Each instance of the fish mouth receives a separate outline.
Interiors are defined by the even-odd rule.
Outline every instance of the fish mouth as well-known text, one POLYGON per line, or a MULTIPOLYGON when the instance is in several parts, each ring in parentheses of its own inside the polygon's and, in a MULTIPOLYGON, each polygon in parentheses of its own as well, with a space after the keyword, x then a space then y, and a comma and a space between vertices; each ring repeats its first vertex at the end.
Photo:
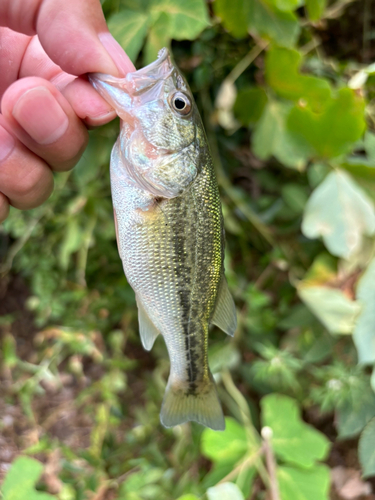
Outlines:
POLYGON ((118 96, 115 96, 118 92, 125 93, 132 97, 140 95, 149 90, 159 82, 165 80, 177 71, 171 59, 171 56, 167 48, 163 48, 159 51, 157 59, 148 65, 134 72, 130 72, 123 78, 115 77, 111 75, 100 73, 89 73, 88 76, 89 81, 105 100, 117 110, 118 96))

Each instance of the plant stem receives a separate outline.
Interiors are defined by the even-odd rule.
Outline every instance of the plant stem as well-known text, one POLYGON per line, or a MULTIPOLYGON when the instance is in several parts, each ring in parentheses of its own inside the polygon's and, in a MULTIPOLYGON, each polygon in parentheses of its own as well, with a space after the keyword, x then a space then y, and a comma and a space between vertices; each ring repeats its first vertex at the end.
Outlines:
POLYGON ((239 61, 239 62, 233 69, 225 79, 226 82, 234 83, 238 78, 247 68, 260 54, 270 43, 263 40, 259 40, 257 44, 253 47, 245 57, 239 61))
POLYGON ((267 468, 270 480, 269 489, 270 487, 271 500, 280 500, 280 496, 278 482, 276 472, 276 462, 268 432, 263 432, 265 430, 269 428, 262 429, 262 436, 264 440, 263 446, 264 446, 266 461, 267 468))
POLYGON ((260 457, 264 454, 265 450, 264 446, 261 446, 256 452, 252 454, 243 461, 238 465, 229 473, 216 484, 220 484, 226 482, 231 481, 237 477, 237 475, 239 475, 243 469, 248 468, 254 465, 260 457))

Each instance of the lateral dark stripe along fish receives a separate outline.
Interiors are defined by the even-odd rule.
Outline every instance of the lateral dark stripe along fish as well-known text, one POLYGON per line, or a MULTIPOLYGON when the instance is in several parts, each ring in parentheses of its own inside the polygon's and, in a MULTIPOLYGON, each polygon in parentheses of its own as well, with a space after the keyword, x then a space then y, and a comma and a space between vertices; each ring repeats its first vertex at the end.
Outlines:
POLYGON ((208 331, 210 323, 214 323, 228 334, 233 335, 236 328, 235 308, 224 274, 224 234, 220 200, 211 156, 200 116, 187 83, 172 61, 166 48, 162 50, 154 63, 121 79, 101 74, 91 74, 89 78, 94 87, 116 110, 121 119, 120 135, 113 149, 111 159, 111 184, 119 251, 127 278, 135 292, 138 307, 140 335, 145 349, 150 350, 158 334, 163 334, 171 362, 170 374, 161 410, 161 422, 168 427, 192 420, 217 430, 224 429, 224 418, 208 363, 208 331))

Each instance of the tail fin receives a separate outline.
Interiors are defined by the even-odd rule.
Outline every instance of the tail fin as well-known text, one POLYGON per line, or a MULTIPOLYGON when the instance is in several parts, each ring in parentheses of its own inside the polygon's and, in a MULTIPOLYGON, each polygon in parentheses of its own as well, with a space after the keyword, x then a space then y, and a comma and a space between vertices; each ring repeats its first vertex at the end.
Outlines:
POLYGON ((162 424, 166 427, 170 427, 184 423, 188 421, 195 421, 214 430, 225 430, 225 423, 223 413, 218 397, 216 386, 211 374, 208 380, 197 382, 194 392, 190 392, 185 384, 181 384, 171 383, 171 378, 168 382, 162 405, 160 417, 162 424))

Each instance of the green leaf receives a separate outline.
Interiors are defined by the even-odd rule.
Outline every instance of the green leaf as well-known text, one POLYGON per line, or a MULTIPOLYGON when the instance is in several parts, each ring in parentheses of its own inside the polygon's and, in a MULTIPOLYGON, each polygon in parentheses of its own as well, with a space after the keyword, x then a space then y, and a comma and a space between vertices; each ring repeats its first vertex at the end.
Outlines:
POLYGON ((177 500, 198 500, 200 499, 196 496, 192 494, 188 494, 184 495, 178 498, 177 500))
POLYGON ((363 308, 361 313, 357 321, 353 334, 353 339, 357 349, 359 363, 370 364, 375 363, 375 259, 373 259, 359 281, 357 286, 356 295, 357 300, 362 304, 363 308))
POLYGON ((342 290, 320 286, 310 286, 306 283, 302 282, 298 287, 298 294, 303 301, 329 331, 334 334, 352 334, 358 316, 361 310, 361 305, 357 302, 349 299, 342 290))
POLYGON ((338 432, 340 438, 352 438, 359 434, 366 425, 375 415, 375 395, 371 389, 370 384, 368 384, 363 388, 359 389, 355 386, 351 392, 351 398, 338 408, 336 421, 338 432))
POLYGON ((209 348, 209 363, 212 374, 218 373, 226 369, 234 369, 240 362, 241 356, 239 351, 237 347, 232 343, 223 342, 215 344, 209 348))
POLYGON ((321 235, 328 250, 334 255, 347 259, 361 248, 363 234, 372 235, 375 231, 375 213, 373 203, 368 197, 344 171, 337 170, 330 173, 322 183, 315 189, 307 203, 302 224, 302 231, 307 238, 317 238, 321 235))
POLYGON ((303 5, 304 1, 302 0, 268 0, 268 4, 269 3, 277 8, 281 11, 285 11, 285 12, 289 11, 293 11, 302 5, 303 5))
POLYGON ((227 483, 223 483, 211 488, 207 489, 207 494, 208 500, 244 500, 244 497, 241 491, 236 484, 228 482, 227 483))
POLYGON ((250 29, 263 38, 271 40, 284 47, 293 47, 298 37, 300 30, 300 25, 294 13, 290 12, 283 12, 265 1, 259 0, 251 0, 250 4, 250 11, 249 15, 250 29))
POLYGON ((279 484, 281 500, 329 500, 330 480, 330 471, 328 467, 324 465, 317 465, 309 470, 303 470, 290 467, 278 467, 277 473, 277 477, 279 484))
POLYGON ((220 18, 225 29, 229 31, 234 36, 239 38, 248 35, 248 22, 249 18, 250 2, 243 0, 216 0, 213 4, 215 15, 220 18))
POLYGON ((152 62, 161 48, 170 44, 170 39, 182 40, 186 39, 193 40, 200 34, 202 30, 210 24, 206 5, 204 0, 146 0, 142 3, 126 0, 124 4, 124 9, 110 17, 108 22, 109 28, 113 35, 134 62, 138 56, 149 30, 149 36, 146 47, 146 63, 152 62))
POLYGON ((237 94, 236 100, 233 108, 233 112, 235 116, 243 125, 247 126, 257 123, 263 112, 268 100, 266 92, 261 87, 249 87, 240 90, 237 94))
POLYGON ((368 131, 367 131, 365 135, 364 141, 364 145, 368 159, 373 162, 375 163, 375 134, 368 131))
POLYGON ((78 225, 77 219, 73 216, 68 222, 64 236, 59 251, 59 263, 63 270, 68 268, 70 256, 79 249, 82 243, 83 233, 81 229, 78 225))
POLYGON ((201 33, 203 29, 210 25, 206 4, 204 0, 151 0, 151 9, 153 13, 167 13, 170 19, 169 36, 176 40, 193 40, 201 33))
POLYGON ((242 457, 248 450, 248 446, 245 429, 237 421, 229 417, 225 419, 226 423, 226 427, 224 431, 219 433, 207 428, 203 432, 201 442, 201 451, 203 455, 215 462, 221 462, 236 461, 242 457))
POLYGON ((331 89, 329 84, 326 80, 312 76, 308 76, 300 74, 299 70, 302 60, 302 55, 297 51, 274 47, 267 52, 265 72, 268 84, 281 96, 295 101, 302 99, 308 103, 314 111, 318 111, 322 109, 331 96, 331 89))
POLYGON ((86 188, 89 183, 98 177, 99 168, 104 164, 109 163, 110 155, 113 144, 115 138, 110 136, 109 137, 105 136, 101 130, 89 131, 89 143, 84 153, 72 172, 74 180, 81 192, 86 188))
POLYGON ((291 110, 287 123, 288 129, 309 143, 314 149, 317 155, 322 157, 331 158, 340 155, 349 151, 353 145, 361 136, 365 128, 364 111, 365 104, 364 99, 352 90, 347 88, 343 88, 338 91, 337 96, 329 102, 322 113, 315 113, 307 106, 296 106, 291 110))
POLYGON ((296 183, 288 183, 283 185, 282 190, 281 189, 283 199, 287 206, 297 214, 302 214, 305 206, 308 199, 308 196, 306 188, 296 183))
POLYGON ((356 177, 359 182, 361 180, 366 181, 364 187, 367 188, 371 187, 373 189, 375 185, 375 164, 372 160, 368 160, 362 157, 352 157, 347 159, 343 162, 340 162, 339 166, 349 172, 352 176, 356 177))
POLYGON ((148 64, 156 60, 159 51, 164 47, 169 48, 170 42, 170 38, 169 34, 170 30, 170 17, 166 13, 162 12, 156 20, 150 29, 145 48, 145 64, 148 64))
POLYGON ((375 417, 367 425, 363 431, 360 438, 358 448, 359 458, 361 465, 364 477, 369 477, 375 475, 375 417))
POLYGON ((3 496, 3 500, 56 500, 57 497, 35 490, 34 486, 43 471, 43 466, 39 461, 23 456, 16 458, 5 478, 1 491, 3 496))
POLYGON ((319 20, 322 16, 326 8, 327 0, 306 0, 306 7, 309 18, 313 21, 319 20))
POLYGON ((330 443, 324 435, 309 425, 302 421, 300 414, 300 410, 296 401, 289 397, 277 394, 271 394, 262 398, 261 402, 263 426, 271 427, 273 433, 271 442, 274 451, 277 456, 288 463, 304 467, 312 467, 317 460, 325 460, 329 451, 330 443))
POLYGON ((253 151, 255 155, 264 160, 268 159, 272 155, 285 165, 298 170, 303 170, 309 157, 311 150, 305 146, 304 142, 301 143, 296 137, 287 130, 286 125, 286 120, 291 108, 288 104, 282 103, 275 101, 270 101, 266 107, 257 125, 252 138, 253 151))
POLYGON ((163 475, 165 471, 161 468, 157 468, 149 466, 144 466, 141 471, 131 474, 127 480, 122 483, 120 490, 121 494, 126 498, 129 498, 125 495, 133 493, 138 493, 142 495, 144 490, 153 485, 160 480, 163 475))
POLYGON ((108 26, 112 34, 126 52, 130 59, 131 59, 134 63, 144 42, 147 32, 150 19, 149 14, 141 11, 122 10, 110 17, 108 21, 108 26))

